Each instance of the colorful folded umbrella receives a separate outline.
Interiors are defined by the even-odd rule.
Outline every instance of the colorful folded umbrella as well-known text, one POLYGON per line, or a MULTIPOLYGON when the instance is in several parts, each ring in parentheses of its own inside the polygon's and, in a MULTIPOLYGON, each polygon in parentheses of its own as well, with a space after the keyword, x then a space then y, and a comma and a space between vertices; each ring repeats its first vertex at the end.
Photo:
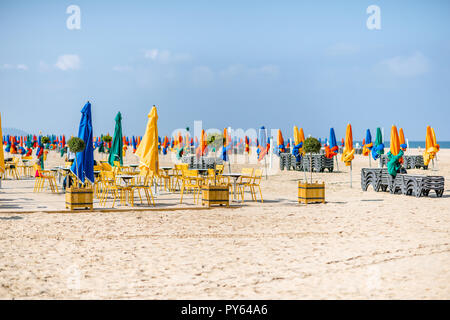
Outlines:
POLYGON ((431 127, 427 125, 426 140, 426 145, 425 150, 423 154, 424 164, 425 165, 427 166, 432 159, 434 159, 438 150, 436 146, 435 145, 435 134, 433 138, 433 131, 431 127))
POLYGON ((278 153, 283 153, 285 152, 285 148, 284 141, 281 130, 279 128, 278 132, 277 141, 278 149, 278 153))
POLYGON ((158 131, 157 122, 158 118, 156 106, 153 106, 148 116, 148 120, 145 133, 143 137, 141 142, 138 147, 135 154, 139 157, 140 161, 140 174, 145 176, 149 173, 158 174, 159 170, 158 142, 158 131))
POLYGON ((401 127, 399 130, 399 133, 400 147, 404 152, 407 148, 407 146, 403 130, 401 127))
MULTIPOLYGON (((85 149, 81 152, 76 153, 76 161, 73 162, 71 169, 72 173, 76 175, 79 180, 84 183, 86 179, 93 183, 94 183, 94 152, 92 142, 93 135, 92 120, 91 105, 89 100, 85 105, 81 111, 82 115, 79 126, 78 137, 85 142, 85 149)), ((43 164, 43 161, 40 162, 43 164)))
POLYGON ((401 166, 401 160, 404 153, 400 148, 400 140, 398 134, 397 129, 395 125, 393 125, 391 129, 390 150, 387 154, 388 160, 387 167, 389 174, 395 178, 398 173, 400 172, 401 166))
POLYGON ((115 118, 115 127, 114 134, 112 142, 112 147, 111 147, 108 159, 108 163, 112 166, 114 166, 114 161, 119 161, 119 162, 122 167, 123 163, 123 147, 122 126, 122 122, 121 124, 122 117, 120 112, 118 112, 115 118))
POLYGON ((363 149, 362 154, 365 156, 369 156, 373 146, 371 134, 370 129, 367 129, 366 133, 366 137, 364 140, 363 145, 363 149))
POLYGON ((344 151, 343 149, 342 160, 346 166, 350 166, 352 161, 354 158, 354 153, 355 151, 353 147, 352 128, 350 124, 347 125, 345 140, 344 151))
POLYGON ((384 155, 384 146, 382 138, 382 133, 380 128, 378 126, 377 131, 376 137, 372 150, 372 158, 375 160, 379 158, 383 153, 384 155))

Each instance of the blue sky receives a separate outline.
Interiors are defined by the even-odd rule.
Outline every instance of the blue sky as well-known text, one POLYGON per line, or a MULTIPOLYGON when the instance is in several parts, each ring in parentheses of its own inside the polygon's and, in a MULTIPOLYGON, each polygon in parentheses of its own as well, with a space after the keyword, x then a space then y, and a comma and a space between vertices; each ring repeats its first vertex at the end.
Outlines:
POLYGON ((346 124, 351 122, 355 139, 362 139, 367 128, 385 127, 388 133, 392 124, 403 127, 409 140, 424 140, 426 124, 435 127, 438 140, 450 140, 449 109, 450 93, 450 1, 153 1, 4 1, 0 2, 0 108, 3 126, 20 128, 30 132, 64 133, 72 134, 77 132, 81 109, 88 98, 92 103, 95 134, 114 131, 114 117, 119 110, 123 114, 124 133, 128 135, 143 134, 149 110, 154 103, 158 106, 160 134, 170 134, 174 128, 193 127, 193 120, 202 120, 205 128, 229 126, 246 129, 259 127, 280 128, 285 136, 292 136, 293 125, 302 126, 308 135, 326 137, 332 125, 338 136, 344 135, 346 124), (366 7, 375 4, 381 8, 381 30, 368 30, 366 7), (81 8, 81 30, 68 30, 66 8, 73 4, 81 8))

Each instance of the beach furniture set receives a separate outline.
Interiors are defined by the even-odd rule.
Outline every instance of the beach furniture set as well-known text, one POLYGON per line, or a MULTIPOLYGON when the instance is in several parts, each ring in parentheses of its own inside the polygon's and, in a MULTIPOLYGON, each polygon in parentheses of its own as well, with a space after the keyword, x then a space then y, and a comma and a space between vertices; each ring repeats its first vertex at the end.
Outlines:
MULTIPOLYGON (((146 177, 141 176, 137 165, 123 166, 115 162, 113 167, 107 161, 100 161, 98 165, 94 166, 96 177, 94 185, 77 189, 73 187, 66 190, 66 208, 70 209, 83 208, 92 209, 93 197, 97 197, 101 206, 105 207, 108 199, 112 199, 112 208, 118 202, 122 205, 135 205, 135 194, 137 194, 141 204, 146 200, 148 205, 156 205, 152 190, 163 189, 168 192, 180 192, 180 203, 183 203, 183 199, 187 193, 194 194, 194 202, 209 206, 216 205, 224 205, 229 206, 230 194, 234 197, 230 200, 243 202, 246 190, 250 193, 253 201, 257 201, 258 192, 261 203, 263 199, 260 185, 262 178, 262 169, 245 168, 239 173, 223 173, 224 165, 212 163, 217 159, 212 158, 204 162, 200 163, 202 167, 196 168, 189 168, 191 164, 185 163, 176 164, 172 167, 160 167, 158 175, 148 173, 146 177), (214 168, 208 168, 211 164, 214 168), (67 197, 70 192, 70 199, 67 197)), ((49 182, 52 193, 57 191, 55 174, 49 182)), ((42 191, 43 181, 48 176, 43 174, 38 183, 40 189, 36 191, 42 191)), ((76 181, 75 176, 71 177, 76 181)))
POLYGON ((31 157, 23 156, 21 158, 17 157, 5 158, 5 172, 1 174, 3 179, 8 177, 12 179, 18 180, 22 178, 32 177, 32 167, 33 167, 30 163, 31 157))
POLYGON ((434 191, 437 197, 442 197, 444 190, 444 176, 436 176, 416 175, 405 173, 398 173, 395 178, 389 174, 387 168, 361 168, 361 187, 363 191, 367 191, 368 187, 371 185, 376 192, 383 191, 389 191, 391 194, 400 193, 404 195, 409 195, 417 197, 430 196, 430 191, 434 191))
POLYGON ((260 201, 263 202, 262 192, 260 185, 262 178, 262 169, 242 168, 241 172, 229 173, 223 173, 224 165, 216 165, 215 169, 191 169, 184 167, 181 174, 181 196, 180 203, 182 203, 185 191, 192 191, 194 194, 194 204, 200 201, 200 193, 203 195, 201 201, 203 205, 225 205, 229 206, 229 197, 230 191, 233 196, 232 201, 244 202, 245 191, 249 191, 253 201, 257 201, 257 191, 259 191, 260 201))

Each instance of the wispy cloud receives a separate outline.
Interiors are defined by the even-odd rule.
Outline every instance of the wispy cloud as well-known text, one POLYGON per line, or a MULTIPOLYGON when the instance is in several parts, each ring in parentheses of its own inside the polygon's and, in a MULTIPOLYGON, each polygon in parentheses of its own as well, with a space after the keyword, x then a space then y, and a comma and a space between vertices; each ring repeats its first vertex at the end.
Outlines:
POLYGON ((113 67, 113 71, 120 72, 127 72, 132 70, 132 67, 126 65, 124 66, 118 65, 113 67))
POLYGON ((361 48, 357 45, 348 43, 337 43, 326 49, 326 54, 329 56, 342 56, 353 55, 359 52, 361 48))
POLYGON ((38 70, 41 72, 45 72, 50 70, 50 66, 45 62, 44 61, 40 61, 38 66, 38 70))
POLYGON ((190 60, 191 56, 187 54, 177 53, 173 53, 168 50, 151 49, 145 51, 144 56, 147 59, 149 59, 155 62, 165 64, 173 62, 182 62, 190 60))
POLYGON ((28 70, 28 66, 24 64, 19 64, 15 65, 9 64, 4 64, 0 66, 1 71, 2 70, 15 70, 26 71, 28 70))
POLYGON ((195 86, 204 86, 208 85, 212 83, 214 79, 214 73, 209 67, 205 66, 198 66, 193 69, 192 76, 192 81, 195 86))
POLYGON ((58 57, 55 67, 63 71, 71 70, 75 70, 79 69, 81 65, 81 61, 78 55, 74 54, 66 54, 58 57))
POLYGON ((407 57, 403 56, 399 56, 383 60, 377 65, 377 69, 380 68, 385 68, 391 73, 396 76, 405 77, 412 77, 424 74, 428 72, 430 68, 430 64, 428 59, 420 52, 417 52, 412 55, 407 57))
POLYGON ((17 67, 18 70, 22 70, 24 71, 28 70, 28 69, 27 65, 23 64, 18 64, 17 67))
POLYGON ((229 65, 226 69, 219 72, 220 76, 224 78, 230 78, 238 76, 266 76, 275 77, 279 75, 280 71, 278 66, 274 65, 265 65, 260 67, 252 68, 246 66, 241 64, 229 65))

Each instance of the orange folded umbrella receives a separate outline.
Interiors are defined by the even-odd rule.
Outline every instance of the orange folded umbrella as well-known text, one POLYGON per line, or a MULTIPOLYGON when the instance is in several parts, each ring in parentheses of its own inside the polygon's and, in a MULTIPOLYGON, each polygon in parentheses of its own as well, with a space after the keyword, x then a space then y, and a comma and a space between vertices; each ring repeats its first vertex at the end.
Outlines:
MULTIPOLYGON (((402 127, 401 129, 400 127, 399 132, 400 146, 402 145, 406 145, 406 141, 402 127)), ((407 150, 405 149, 407 148, 402 148, 403 151, 407 150)))
POLYGON ((299 142, 304 142, 305 140, 305 138, 303 128, 300 128, 299 131, 299 142))
POLYGON ((396 126, 394 124, 391 129, 390 146, 390 150, 391 154, 395 155, 399 155, 398 154, 400 150, 400 142, 396 126))
POLYGON ((352 161, 354 158, 354 153, 355 151, 353 147, 352 128, 350 124, 347 125, 344 147, 344 149, 342 155, 342 160, 345 164, 346 166, 350 166, 352 161))
POLYGON ((433 139, 433 132, 431 127, 427 125, 426 140, 426 146, 423 154, 424 164, 424 165, 428 165, 431 160, 435 158, 436 152, 438 151, 435 145, 434 146, 435 136, 433 139))
POLYGON ((228 129, 224 128, 223 133, 223 145, 225 148, 228 144, 227 134, 227 130, 228 129))
POLYGON ((436 137, 435 133, 434 128, 431 128, 432 138, 434 147, 436 148, 436 152, 437 152, 440 150, 440 146, 441 145, 437 144, 436 137))
POLYGON ((277 142, 278 146, 283 145, 284 145, 284 141, 281 130, 279 128, 278 133, 277 142))
POLYGON ((429 126, 427 126, 426 141, 426 151, 430 153, 435 153, 436 151, 435 147, 434 146, 434 141, 432 132, 432 128, 429 126))
POLYGON ((293 129, 294 139, 294 145, 298 145, 300 142, 298 127, 296 126, 295 125, 293 129))

